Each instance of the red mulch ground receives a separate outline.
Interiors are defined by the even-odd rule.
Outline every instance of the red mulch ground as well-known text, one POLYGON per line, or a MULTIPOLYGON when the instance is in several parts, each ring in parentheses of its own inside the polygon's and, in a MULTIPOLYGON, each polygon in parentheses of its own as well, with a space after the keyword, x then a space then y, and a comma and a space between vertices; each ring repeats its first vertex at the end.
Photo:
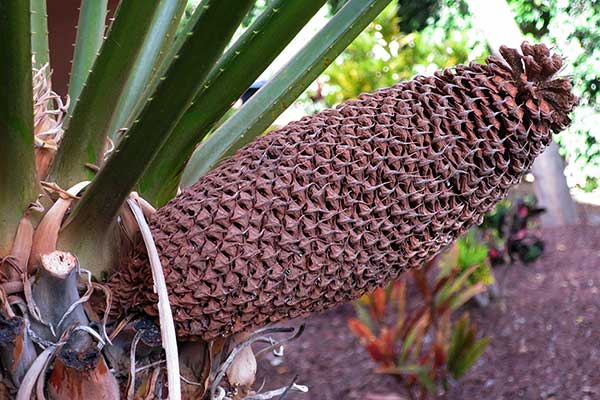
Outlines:
MULTIPOLYGON (((546 242, 546 250, 542 258, 529 266, 519 264, 496 268, 496 277, 502 292, 499 300, 484 309, 473 307, 469 310, 481 333, 491 337, 490 347, 470 372, 443 397, 450 400, 483 399, 589 400, 600 399, 600 228, 586 225, 565 228, 542 230, 542 236, 546 242)), ((266 378, 268 388, 287 385, 297 374, 299 383, 308 385, 311 391, 306 394, 289 393, 286 399, 334 400, 347 399, 368 399, 374 394, 402 394, 401 387, 392 377, 374 374, 373 370, 375 366, 346 327, 346 320, 353 315, 352 306, 345 305, 326 313, 305 318, 306 328, 304 335, 295 342, 287 345, 283 363, 273 367, 267 359, 259 363, 260 379, 266 378)))

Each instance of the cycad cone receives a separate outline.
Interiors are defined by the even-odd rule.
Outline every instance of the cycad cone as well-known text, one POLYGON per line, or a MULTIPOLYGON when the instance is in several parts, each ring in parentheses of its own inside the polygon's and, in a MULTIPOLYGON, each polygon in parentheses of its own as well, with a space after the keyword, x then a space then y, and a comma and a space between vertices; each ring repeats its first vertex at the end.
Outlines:
MULTIPOLYGON (((294 122, 253 142, 171 201, 155 215, 151 225, 164 268, 179 337, 211 339, 328 308, 352 300, 394 278, 407 269, 419 267, 482 218, 526 172, 551 139, 552 132, 560 132, 570 122, 567 115, 576 103, 568 79, 552 77, 562 67, 562 58, 550 54, 546 46, 522 44, 522 56, 515 49, 502 48, 503 60, 490 57, 486 65, 470 64, 398 84, 294 122)), ((111 284, 120 312, 137 309, 156 316, 156 299, 143 247, 139 247, 112 277, 111 284)))

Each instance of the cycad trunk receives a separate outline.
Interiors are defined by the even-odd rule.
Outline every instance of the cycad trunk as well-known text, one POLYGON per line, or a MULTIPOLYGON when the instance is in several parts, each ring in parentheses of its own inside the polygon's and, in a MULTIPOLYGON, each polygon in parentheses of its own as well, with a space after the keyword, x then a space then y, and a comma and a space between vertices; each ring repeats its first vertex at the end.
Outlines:
MULTIPOLYGON (((480 223, 484 215, 517 182, 551 140, 551 132, 559 132, 569 123, 568 114, 576 102, 567 79, 552 77, 563 65, 560 57, 550 54, 544 45, 522 45, 523 57, 515 50, 502 48, 503 60, 489 57, 487 65, 472 64, 396 85, 301 120, 269 134, 246 147, 157 212, 151 226, 162 260, 179 337, 211 339, 324 309, 351 300, 431 258, 472 225, 480 223)), ((142 310, 156 316, 156 299, 144 252, 140 246, 110 280, 120 311, 142 310)))

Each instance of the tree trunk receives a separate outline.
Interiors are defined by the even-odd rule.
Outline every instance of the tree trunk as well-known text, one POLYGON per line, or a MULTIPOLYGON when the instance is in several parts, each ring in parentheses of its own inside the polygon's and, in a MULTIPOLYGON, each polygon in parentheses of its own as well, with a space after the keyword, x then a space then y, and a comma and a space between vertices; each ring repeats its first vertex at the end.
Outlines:
POLYGON ((540 206, 546 208, 547 212, 541 215, 541 220, 542 224, 547 227, 568 225, 577 223, 577 212, 573 201, 567 187, 563 171, 564 170, 562 160, 558 152, 558 145, 553 141, 543 154, 534 162, 532 171, 535 177, 535 192, 540 206))
MULTIPOLYGON (((573 224, 577 223, 577 214, 575 205, 570 195, 563 169, 562 159, 558 152, 558 146, 552 142, 545 152, 535 160, 532 170, 535 178, 535 192, 540 206, 546 208, 546 212, 542 218, 542 224, 547 227, 573 224)), ((499 55, 499 47, 503 45, 518 48, 523 40, 522 35, 509 7, 506 0, 466 0, 473 17, 473 23, 483 34, 490 48, 495 55, 499 55)))

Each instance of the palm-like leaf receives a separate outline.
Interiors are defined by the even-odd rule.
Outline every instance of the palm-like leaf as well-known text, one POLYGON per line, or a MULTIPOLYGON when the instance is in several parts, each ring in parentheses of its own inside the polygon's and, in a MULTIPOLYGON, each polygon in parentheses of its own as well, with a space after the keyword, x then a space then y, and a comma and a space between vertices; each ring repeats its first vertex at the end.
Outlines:
POLYGON ((391 0, 350 0, 304 48, 266 85, 254 96, 233 116, 215 131, 198 149, 192 157, 182 178, 182 183, 187 186, 192 184, 201 176, 210 170, 225 156, 230 155, 262 133, 310 84, 385 7, 391 0))
POLYGON ((35 60, 35 65, 39 68, 49 62, 48 31, 47 19, 46 0, 30 0, 31 24, 31 41, 32 43, 31 50, 35 60))
POLYGON ((168 0, 161 1, 150 30, 145 40, 134 67, 116 109, 116 112, 112 119, 108 134, 115 138, 115 132, 122 128, 126 128, 125 124, 133 112, 136 105, 150 81, 153 74, 173 42, 175 34, 186 5, 186 0, 168 0))
POLYGON ((18 222, 29 203, 36 200, 37 186, 33 150, 33 117, 30 26, 30 14, 29 1, 24 0, 0 1, 0 39, 0 60, 0 92, 0 162, 0 222, 0 257, 5 256, 14 236, 18 222))
POLYGON ((74 106, 79 96, 103 41, 108 0, 96 0, 94 1, 83 1, 81 2, 73 61, 69 85, 69 95, 72 100, 69 112, 72 112, 74 106))
POLYGON ((149 167, 139 185, 140 193, 150 201, 159 206, 163 204, 175 195, 183 169, 194 148, 208 132, 211 126, 224 115, 231 105, 265 69, 323 4, 325 0, 296 1, 278 0, 273 2, 220 59, 207 78, 202 89, 195 98, 193 104, 186 112, 176 126, 158 155, 149 167))
POLYGON ((160 2, 155 1, 131 0, 120 3, 115 19, 89 74, 79 97, 73 100, 76 104, 62 143, 56 156, 50 176, 63 187, 69 187, 79 182, 93 177, 93 172, 86 164, 101 164, 106 147, 106 140, 111 118, 115 113, 129 77, 133 71, 137 57, 152 21, 156 10, 160 2))
POLYGON ((97 274, 102 268, 102 261, 96 257, 92 242, 98 237, 98 232, 106 232, 114 221, 114 217, 148 165, 162 146, 175 124, 190 104, 203 83, 204 79, 225 47, 241 21, 252 4, 251 0, 210 0, 205 2, 196 10, 198 15, 192 34, 188 35, 183 47, 159 85, 154 96, 149 99, 139 118, 125 135, 105 165, 100 171, 71 215, 72 221, 64 232, 64 242, 73 245, 79 250, 79 256, 90 263, 87 267, 97 274))

